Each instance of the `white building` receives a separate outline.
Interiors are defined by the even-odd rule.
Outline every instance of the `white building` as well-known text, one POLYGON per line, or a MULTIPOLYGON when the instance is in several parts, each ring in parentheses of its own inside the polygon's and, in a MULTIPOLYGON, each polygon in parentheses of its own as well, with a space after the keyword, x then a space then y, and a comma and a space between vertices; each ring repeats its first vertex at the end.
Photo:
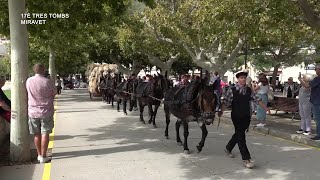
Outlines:
MULTIPOLYGON (((315 67, 314 64, 311 64, 307 66, 309 67, 305 67, 304 63, 302 63, 300 64, 295 66, 289 67, 280 67, 278 70, 277 76, 277 80, 282 83, 283 83, 287 81, 289 77, 292 77, 294 82, 299 82, 298 79, 300 72, 303 76, 303 74, 316 74, 315 69, 314 71, 315 67)), ((253 80, 257 80, 257 77, 259 73, 263 73, 257 70, 249 63, 248 62, 249 76, 251 76, 253 80)), ((224 74, 224 79, 228 79, 228 81, 234 82, 236 81, 235 74, 229 71, 224 74)), ((266 74, 268 79, 271 80, 274 69, 275 68, 272 68, 268 71, 262 72, 266 74)), ((243 65, 242 69, 245 69, 243 65)))

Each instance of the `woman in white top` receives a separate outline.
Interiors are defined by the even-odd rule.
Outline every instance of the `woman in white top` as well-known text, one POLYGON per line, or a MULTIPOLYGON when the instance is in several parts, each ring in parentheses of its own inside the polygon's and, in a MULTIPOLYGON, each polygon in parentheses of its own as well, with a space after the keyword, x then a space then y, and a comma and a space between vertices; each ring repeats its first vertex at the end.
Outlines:
MULTIPOLYGON (((255 91, 258 97, 262 100, 264 104, 267 104, 268 102, 268 94, 267 96, 269 89, 269 84, 267 78, 264 76, 259 78, 259 84, 256 86, 255 86, 253 90, 255 91)), ((257 127, 261 127, 265 126, 266 116, 266 112, 262 107, 258 105, 257 108, 257 112, 256 117, 259 122, 261 123, 257 124, 257 127)))
MULTIPOLYGON (((303 85, 301 82, 302 86, 299 91, 299 112, 301 119, 301 129, 297 131, 298 134, 311 135, 311 122, 312 106, 310 100, 311 91, 310 87, 304 86, 303 85)), ((315 77, 311 74, 305 74, 302 79, 299 75, 299 78, 298 78, 300 82, 304 80, 305 84, 309 84, 309 82, 315 77)))

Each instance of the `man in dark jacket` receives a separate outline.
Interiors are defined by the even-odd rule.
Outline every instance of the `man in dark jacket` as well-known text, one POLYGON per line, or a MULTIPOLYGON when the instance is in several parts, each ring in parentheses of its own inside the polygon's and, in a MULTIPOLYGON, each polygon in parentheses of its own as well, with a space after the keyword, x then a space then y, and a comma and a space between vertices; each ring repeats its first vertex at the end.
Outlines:
POLYGON ((266 105, 262 103, 261 99, 256 98, 251 88, 246 85, 246 78, 248 74, 247 72, 240 72, 235 75, 239 82, 235 86, 230 88, 222 99, 221 105, 222 103, 221 111, 217 114, 221 117, 225 108, 231 106, 231 118, 235 128, 235 132, 231 139, 227 145, 225 151, 226 155, 232 158, 234 156, 231 152, 235 145, 238 144, 239 149, 242 156, 242 159, 245 167, 250 168, 254 167, 254 163, 251 159, 251 157, 247 147, 246 142, 245 132, 249 127, 251 119, 251 110, 250 106, 251 101, 254 101, 265 109, 265 110, 270 112, 266 105))

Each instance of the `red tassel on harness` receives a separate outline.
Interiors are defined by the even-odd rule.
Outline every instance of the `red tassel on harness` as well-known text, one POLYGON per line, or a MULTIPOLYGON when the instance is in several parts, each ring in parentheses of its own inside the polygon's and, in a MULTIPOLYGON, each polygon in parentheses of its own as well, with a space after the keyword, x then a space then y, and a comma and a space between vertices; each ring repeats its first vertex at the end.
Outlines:
POLYGON ((9 111, 4 111, 1 115, 9 124, 11 120, 11 112, 9 111))

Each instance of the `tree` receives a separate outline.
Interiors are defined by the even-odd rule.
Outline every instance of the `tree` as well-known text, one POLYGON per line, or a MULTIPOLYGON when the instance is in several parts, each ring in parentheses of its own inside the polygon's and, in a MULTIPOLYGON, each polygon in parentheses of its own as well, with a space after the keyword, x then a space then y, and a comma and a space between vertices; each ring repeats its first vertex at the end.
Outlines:
POLYGON ((29 161, 31 157, 30 150, 29 134, 28 127, 27 94, 25 84, 27 77, 27 73, 28 61, 28 36, 27 29, 26 25, 21 24, 21 14, 25 13, 25 0, 8 0, 9 12, 10 31, 11 49, 11 60, 12 82, 12 90, 11 88, 12 97, 11 102, 12 100, 11 112, 12 114, 10 127, 11 125, 10 142, 11 140, 10 149, 10 157, 11 161, 29 161))
POLYGON ((116 42, 118 43, 121 50, 123 54, 129 56, 132 54, 138 53, 147 56, 149 62, 148 63, 159 68, 162 75, 164 75, 171 70, 172 64, 178 60, 179 53, 176 49, 176 47, 162 44, 158 43, 156 39, 150 34, 151 32, 145 27, 145 23, 143 22, 144 16, 143 11, 146 7, 135 3, 135 8, 134 8, 123 16, 124 21, 117 30, 116 42))
POLYGON ((184 50, 192 59, 194 63, 206 70, 213 71, 217 71, 222 74, 232 67, 244 43, 245 35, 250 35, 257 31, 258 22, 261 17, 259 16, 260 6, 259 2, 245 1, 239 3, 236 1, 218 1, 214 0, 196 1, 187 0, 183 1, 176 1, 168 7, 167 3, 158 3, 157 8, 146 11, 146 24, 154 34, 158 41, 181 46, 184 50), (169 7, 175 7, 171 9, 169 7))
MULTIPOLYGON (((306 19, 308 25, 317 29, 320 29, 320 16, 317 14, 316 9, 313 9, 311 4, 307 1, 309 0, 297 0, 297 2, 299 6, 302 10, 306 19)), ((315 1, 313 1, 313 2, 315 6, 318 3, 319 6, 319 2, 315 1)), ((320 10, 318 9, 317 9, 318 11, 320 10)))
POLYGON ((259 30, 255 34, 250 40, 250 42, 254 48, 253 48, 251 53, 255 56, 258 56, 258 60, 262 60, 259 56, 265 56, 270 62, 273 66, 274 70, 272 78, 272 84, 275 85, 277 76, 278 70, 281 66, 292 66, 303 62, 303 56, 305 56, 305 52, 302 51, 302 48, 309 48, 314 40, 314 32, 310 31, 310 28, 306 26, 298 20, 293 19, 299 15, 299 11, 297 7, 292 6, 292 2, 284 1, 270 1, 264 5, 264 9, 261 13, 261 17, 264 17, 259 20, 259 30))

